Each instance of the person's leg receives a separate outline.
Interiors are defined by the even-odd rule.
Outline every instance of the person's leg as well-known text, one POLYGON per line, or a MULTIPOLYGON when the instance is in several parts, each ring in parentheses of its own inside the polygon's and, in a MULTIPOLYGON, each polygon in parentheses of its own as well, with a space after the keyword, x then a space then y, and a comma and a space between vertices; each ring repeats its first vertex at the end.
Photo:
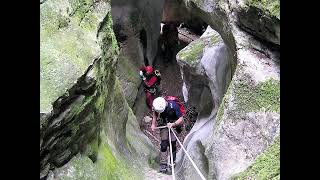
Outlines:
MULTIPOLYGON (((177 150, 176 145, 176 137, 172 134, 174 133, 170 132, 171 136, 171 140, 172 150, 173 158, 173 162, 175 162, 176 156, 176 148, 177 150)), ((174 129, 175 133, 176 134, 177 134, 175 130, 174 129)), ((171 163, 171 158, 170 161, 171 163)))
POLYGON ((162 129, 160 131, 161 144, 160 142, 160 172, 167 172, 167 166, 166 162, 167 158, 167 149, 169 145, 168 134, 168 129, 166 128, 162 129))

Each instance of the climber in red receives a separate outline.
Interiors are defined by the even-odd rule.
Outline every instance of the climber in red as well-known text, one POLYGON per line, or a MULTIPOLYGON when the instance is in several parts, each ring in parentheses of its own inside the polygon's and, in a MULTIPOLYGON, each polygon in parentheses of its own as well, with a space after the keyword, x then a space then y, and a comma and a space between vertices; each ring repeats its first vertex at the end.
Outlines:
POLYGON ((152 68, 152 66, 148 66, 140 68, 140 76, 143 81, 144 90, 146 95, 146 101, 147 105, 150 110, 152 109, 152 103, 155 97, 160 95, 160 91, 158 86, 160 85, 161 77, 161 75, 159 71, 152 68))

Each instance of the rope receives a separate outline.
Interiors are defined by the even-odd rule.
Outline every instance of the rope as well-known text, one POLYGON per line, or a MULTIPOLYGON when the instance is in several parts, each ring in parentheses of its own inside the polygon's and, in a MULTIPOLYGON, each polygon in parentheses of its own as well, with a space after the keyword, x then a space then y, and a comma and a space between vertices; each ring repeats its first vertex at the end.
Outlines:
POLYGON ((170 150, 171 165, 172 172, 172 176, 173 180, 175 180, 174 169, 173 159, 172 146, 171 139, 170 128, 169 131, 169 136, 170 150))
MULTIPOLYGON (((173 180, 175 180, 174 172, 173 159, 172 151, 171 136, 170 129, 174 135, 179 143, 181 147, 191 162, 193 166, 194 167, 201 178, 202 180, 206 180, 205 178, 199 169, 191 158, 190 156, 182 144, 177 136, 172 129, 171 127, 169 130, 169 135, 170 151, 171 160, 172 166, 171 164, 172 170, 172 174, 173 180)), ((155 129, 161 129, 166 127, 168 126, 160 126, 155 129)))
MULTIPOLYGON (((196 170, 197 172, 200 176, 202 180, 206 180, 205 178, 200 171, 194 162, 191 158, 187 151, 185 149, 180 141, 172 129, 170 129, 176 138, 180 145, 183 150, 191 162, 193 166, 196 170)), ((170 132, 169 134, 169 139, 170 137, 170 132)))
POLYGON ((166 126, 159 126, 154 129, 160 129, 168 127, 166 126))

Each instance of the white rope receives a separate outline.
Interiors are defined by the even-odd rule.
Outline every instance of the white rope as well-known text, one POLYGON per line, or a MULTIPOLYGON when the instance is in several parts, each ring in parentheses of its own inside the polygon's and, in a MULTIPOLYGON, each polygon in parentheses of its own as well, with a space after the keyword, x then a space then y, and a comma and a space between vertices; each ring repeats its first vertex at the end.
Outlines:
POLYGON ((169 136, 170 150, 171 165, 172 172, 172 176, 173 180, 175 180, 174 169, 173 157, 172 148, 171 138, 170 129, 168 130, 169 132, 169 136))
POLYGON ((157 127, 154 128, 157 129, 167 128, 167 126, 159 126, 157 127))
MULTIPOLYGON (((183 150, 191 162, 193 166, 196 170, 197 172, 200 176, 202 180, 206 180, 205 178, 200 171, 196 165, 193 161, 188 153, 185 149, 180 141, 172 129, 170 129, 173 133, 180 145, 183 150)), ((171 139, 170 136, 170 130, 169 133, 169 139, 171 139)))
MULTIPOLYGON (((172 170, 172 174, 173 180, 175 180, 174 172, 173 159, 172 151, 171 136, 170 129, 174 135, 179 143, 181 147, 191 162, 193 166, 194 167, 201 178, 202 180, 206 180, 205 178, 199 169, 191 158, 190 156, 182 144, 177 136, 172 129, 171 127, 169 130, 169 135, 170 151, 171 160, 172 166, 171 164, 172 170)), ((161 129, 166 127, 168 126, 161 126, 159 127, 155 128, 157 129, 161 129)))

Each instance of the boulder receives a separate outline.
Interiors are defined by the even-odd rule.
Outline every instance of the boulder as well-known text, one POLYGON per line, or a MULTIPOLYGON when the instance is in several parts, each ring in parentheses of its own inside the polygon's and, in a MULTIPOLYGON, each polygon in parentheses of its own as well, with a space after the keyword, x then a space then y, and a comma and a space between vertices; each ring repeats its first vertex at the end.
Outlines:
MULTIPOLYGON (((231 65, 232 57, 228 48, 224 43, 220 35, 209 26, 203 35, 198 39, 191 43, 177 54, 177 59, 180 66, 184 84, 184 99, 189 106, 195 106, 199 113, 198 118, 194 126, 184 141, 184 145, 192 158, 201 170, 203 174, 207 175, 209 170, 208 164, 210 162, 204 153, 206 140, 210 136, 213 129, 214 117, 217 111, 223 95, 225 92, 231 79, 231 65)), ((180 178, 193 179, 198 179, 199 176, 190 162, 181 150, 177 155, 177 173, 180 178)))
MULTIPOLYGON (((260 177, 262 179, 271 179, 279 176, 279 167, 271 168, 267 172, 263 169, 252 170, 252 167, 259 167, 262 156, 267 163, 266 167, 279 163, 278 154, 268 156, 270 148, 277 152, 276 138, 279 137, 280 127, 280 117, 279 113, 280 105, 280 69, 279 65, 280 59, 280 38, 278 24, 281 18, 274 14, 277 10, 271 12, 269 7, 257 5, 253 5, 248 1, 205 1, 185 0, 186 5, 191 12, 199 16, 220 34, 229 53, 228 68, 231 72, 231 76, 227 76, 223 73, 216 73, 213 78, 221 88, 210 89, 213 104, 210 116, 199 116, 197 122, 185 140, 184 145, 204 175, 209 179, 213 179, 250 178, 260 177), (266 32, 258 30, 265 27, 271 31, 266 32), (253 16, 257 12, 262 12, 263 16, 253 16), (219 78, 219 74, 226 78, 219 78)), ((183 92, 189 103, 206 104, 209 100, 201 100, 201 92, 210 85, 210 80, 207 85, 201 82, 205 78, 194 78, 202 74, 212 74, 218 71, 212 67, 206 69, 199 65, 199 59, 204 60, 205 47, 200 43, 194 42, 180 52, 180 59, 184 51, 187 56, 197 58, 184 58, 188 61, 188 67, 182 64, 181 69, 184 79, 183 92), (199 88, 193 90, 190 85, 195 81, 199 82, 199 88), (197 70, 197 76, 189 76, 192 68, 197 70), (186 51, 189 48, 197 51, 186 51), (192 97, 194 93, 198 95, 192 97)), ((178 152, 177 172, 182 179, 199 178, 191 164, 184 156, 182 152, 178 152)))
POLYGON ((119 49, 112 27, 111 7, 108 1, 74 0, 63 0, 53 1, 49 0, 40 3, 40 27, 41 33, 40 52, 41 65, 40 70, 41 82, 40 133, 40 179, 85 179, 89 178, 98 179, 109 179, 114 176, 123 179, 141 179, 140 169, 147 167, 152 158, 155 158, 155 150, 149 139, 140 131, 138 123, 126 99, 119 81, 116 75, 116 69, 118 62, 119 49))

